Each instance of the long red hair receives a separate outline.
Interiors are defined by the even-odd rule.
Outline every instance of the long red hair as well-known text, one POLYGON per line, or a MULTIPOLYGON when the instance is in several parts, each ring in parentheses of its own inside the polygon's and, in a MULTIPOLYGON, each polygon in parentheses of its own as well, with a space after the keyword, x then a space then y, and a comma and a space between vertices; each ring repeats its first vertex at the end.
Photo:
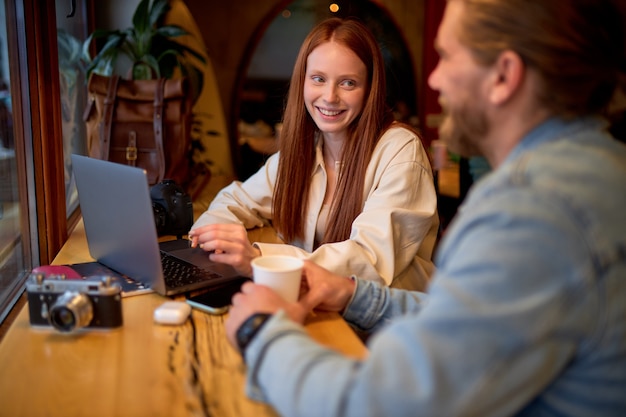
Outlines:
POLYGON ((386 102, 386 84, 383 58, 374 36, 365 25, 354 19, 331 18, 320 23, 312 30, 303 43, 295 63, 283 117, 283 126, 279 142, 280 157, 277 180, 273 201, 273 225, 287 243, 303 237, 305 220, 308 204, 311 177, 315 161, 315 145, 318 129, 305 106, 303 94, 308 55, 318 46, 332 40, 352 50, 367 67, 368 82, 364 105, 361 113, 349 126, 347 139, 342 148, 342 168, 339 173, 337 187, 333 200, 323 243, 343 241, 349 238, 352 223, 363 208, 363 190, 365 173, 374 149, 382 134, 394 120, 386 102))

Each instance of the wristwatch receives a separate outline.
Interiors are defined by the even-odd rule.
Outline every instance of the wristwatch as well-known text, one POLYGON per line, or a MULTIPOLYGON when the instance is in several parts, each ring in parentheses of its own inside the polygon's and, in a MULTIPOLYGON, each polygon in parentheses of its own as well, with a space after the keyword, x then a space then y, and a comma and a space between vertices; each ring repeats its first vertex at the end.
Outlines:
POLYGON ((238 329, 236 333, 236 342, 243 357, 245 350, 254 337, 264 325, 272 315, 267 313, 255 313, 246 319, 238 329))

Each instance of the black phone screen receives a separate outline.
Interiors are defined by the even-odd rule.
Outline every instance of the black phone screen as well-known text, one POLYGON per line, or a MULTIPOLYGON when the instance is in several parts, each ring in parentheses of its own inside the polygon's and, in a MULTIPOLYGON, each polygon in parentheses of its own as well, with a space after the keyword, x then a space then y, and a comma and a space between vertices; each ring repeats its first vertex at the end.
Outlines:
POLYGON ((231 304, 231 299, 235 293, 239 292, 241 285, 249 279, 241 279, 226 284, 217 288, 213 288, 206 292, 192 297, 189 297, 188 300, 193 302, 199 304, 214 308, 220 308, 228 306, 231 304))

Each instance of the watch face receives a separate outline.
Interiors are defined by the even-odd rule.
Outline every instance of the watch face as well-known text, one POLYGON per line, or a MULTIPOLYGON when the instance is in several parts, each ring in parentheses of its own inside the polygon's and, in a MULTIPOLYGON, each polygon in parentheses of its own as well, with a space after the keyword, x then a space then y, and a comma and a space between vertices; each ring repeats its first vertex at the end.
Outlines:
POLYGON ((253 338, 272 315, 265 313, 256 313, 251 316, 241 325, 237 331, 236 336, 238 346, 241 353, 243 353, 253 338))

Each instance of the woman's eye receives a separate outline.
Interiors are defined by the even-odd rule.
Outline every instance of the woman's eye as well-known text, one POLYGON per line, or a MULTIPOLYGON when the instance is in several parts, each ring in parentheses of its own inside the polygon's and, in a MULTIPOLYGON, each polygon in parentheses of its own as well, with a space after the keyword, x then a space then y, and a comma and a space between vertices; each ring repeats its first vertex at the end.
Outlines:
POLYGON ((343 86, 348 88, 352 88, 356 86, 356 83, 352 80, 345 80, 340 84, 343 86))
POLYGON ((318 83, 322 83, 324 81, 323 77, 319 76, 313 76, 311 77, 314 82, 318 83))

